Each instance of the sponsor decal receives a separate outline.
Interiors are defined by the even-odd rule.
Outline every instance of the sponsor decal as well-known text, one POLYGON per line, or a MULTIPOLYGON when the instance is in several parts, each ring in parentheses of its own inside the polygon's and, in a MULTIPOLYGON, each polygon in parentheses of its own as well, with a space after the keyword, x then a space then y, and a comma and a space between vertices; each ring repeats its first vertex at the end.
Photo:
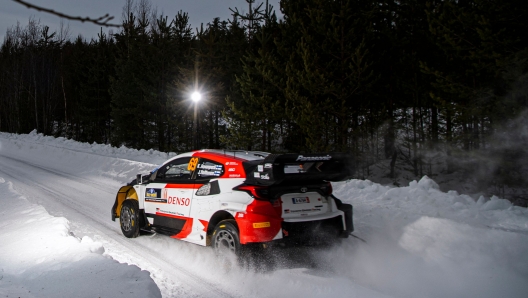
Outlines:
POLYGON ((299 190, 303 193, 306 193, 308 189, 305 187, 303 187, 299 190))
POLYGON ((260 178, 260 173, 256 172, 254 172, 254 177, 256 178, 260 178))
POLYGON ((265 163, 264 166, 264 168, 272 168, 272 163, 265 163))
POLYGON ((153 198, 145 197, 145 202, 163 203, 165 203, 168 201, 166 199, 158 198, 153 198))
POLYGON ((236 168, 230 168, 229 167, 228 172, 232 172, 236 171, 236 168))
POLYGON ((196 168, 198 162, 198 158, 196 157, 192 157, 190 161, 187 168, 190 171, 194 171, 196 168))
POLYGON ((271 222, 261 222, 259 223, 253 223, 253 228, 266 228, 271 226, 270 223, 271 222))
POLYGON ((226 162, 225 165, 228 166, 238 166, 239 165, 238 162, 226 162))
POLYGON ((289 212, 290 214, 290 209, 285 209, 284 212, 288 214, 289 212))
POLYGON ((166 197, 162 197, 161 195, 162 193, 162 189, 151 188, 147 188, 145 192, 145 201, 148 202, 162 203, 166 203, 166 197))
POLYGON ((263 172, 264 168, 263 165, 258 165, 258 172, 263 172))
POLYGON ((199 169, 206 170, 218 170, 222 168, 222 166, 220 165, 207 165, 199 164, 198 167, 199 169))
POLYGON ((159 209, 161 208, 156 208, 156 211, 162 213, 166 214, 170 214, 179 216, 183 216, 185 215, 179 212, 175 212, 167 210, 159 209))
POLYGON ((329 155, 323 156, 305 157, 303 155, 299 155, 296 160, 297 161, 323 161, 330 160, 332 157, 329 155))
POLYGON ((265 173, 267 174, 263 174, 259 177, 261 178, 259 179, 268 180, 270 179, 269 174, 265 173))
POLYGON ((232 178, 240 178, 241 175, 239 174, 230 174, 229 177, 232 178))
POLYGON ((190 204, 190 200, 189 198, 185 198, 173 197, 169 196, 167 202, 167 204, 171 204, 183 206, 189 206, 190 204))
POLYGON ((161 196, 161 189, 149 188, 147 188, 145 193, 145 197, 150 198, 160 198, 161 196))
POLYGON ((202 170, 199 170, 198 175, 205 176, 219 176, 221 175, 221 171, 202 170))

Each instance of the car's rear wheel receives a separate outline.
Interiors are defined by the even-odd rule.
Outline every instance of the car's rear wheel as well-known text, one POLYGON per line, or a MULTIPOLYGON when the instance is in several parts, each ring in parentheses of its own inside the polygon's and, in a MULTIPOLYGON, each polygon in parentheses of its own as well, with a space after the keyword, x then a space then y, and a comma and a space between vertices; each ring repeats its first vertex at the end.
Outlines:
POLYGON ((241 247, 238 229, 234 220, 224 220, 219 222, 214 229, 212 239, 212 245, 214 250, 217 255, 222 256, 231 255, 236 256, 240 255, 241 251, 241 247))
POLYGON ((128 238, 133 238, 138 237, 140 229, 141 224, 141 220, 139 210, 139 206, 137 201, 132 199, 123 201, 120 213, 120 226, 123 234, 128 238))

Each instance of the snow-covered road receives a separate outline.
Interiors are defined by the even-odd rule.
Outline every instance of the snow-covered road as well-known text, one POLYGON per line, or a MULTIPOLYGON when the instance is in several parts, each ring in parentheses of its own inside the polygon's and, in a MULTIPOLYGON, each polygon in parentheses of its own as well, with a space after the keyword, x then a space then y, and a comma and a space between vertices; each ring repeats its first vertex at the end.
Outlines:
MULTIPOLYGON (((131 240, 123 237, 118 224, 110 220, 110 209, 113 204, 116 193, 122 183, 98 176, 88 174, 80 159, 78 164, 72 167, 47 159, 29 161, 21 159, 19 155, 15 157, 4 150, 0 156, 0 176, 13 184, 13 188, 31 202, 43 206, 51 215, 68 218, 72 232, 79 237, 87 236, 103 244, 107 254, 119 261, 134 264, 143 269, 150 271, 165 296, 208 297, 212 296, 221 297, 232 297, 214 282, 208 281, 177 263, 171 261, 170 254, 161 253, 149 244, 149 239, 145 237, 131 240)), ((103 157, 91 154, 87 157, 82 157, 88 153, 76 153, 76 158, 87 159, 106 159, 103 157)), ((58 147, 47 148, 53 151, 58 151, 58 147)), ((85 159, 85 163, 93 165, 85 159)), ((59 153, 58 160, 62 159, 59 153)), ((167 249, 161 248, 162 252, 167 249)))
MULTIPOLYGON (((527 209, 513 206, 506 201, 497 198, 476 200, 454 192, 442 193, 431 179, 426 177, 405 187, 391 188, 367 181, 357 180, 334 184, 334 195, 354 205, 354 221, 356 234, 367 240, 366 244, 354 238, 347 239, 339 246, 323 249, 283 249, 270 255, 273 266, 264 271, 225 267, 214 256, 211 249, 175 240, 162 235, 144 236, 134 239, 124 238, 117 222, 111 222, 110 209, 120 186, 133 178, 138 173, 146 173, 169 156, 165 153, 80 143, 60 138, 44 137, 35 133, 27 135, 0 134, 0 179, 11 187, 0 195, 0 204, 17 196, 23 196, 31 203, 42 206, 51 216, 67 218, 69 225, 69 231, 80 239, 90 239, 104 246, 104 254, 122 263, 133 264, 148 272, 164 297, 327 297, 332 296, 367 297, 526 297, 528 290, 528 215, 527 209)), ((16 277, 19 283, 23 283, 26 277, 16 272, 9 272, 9 255, 0 252, 0 271, 16 277)), ((0 293, 17 294, 6 283, 5 279, 0 279, 0 293)), ((123 276, 107 280, 109 284, 121 281, 123 276)), ((100 293, 83 292, 80 296, 91 297, 100 293)), ((146 296, 157 296, 156 291, 150 291, 146 296)), ((18 237, 11 232, 10 237, 18 237)))

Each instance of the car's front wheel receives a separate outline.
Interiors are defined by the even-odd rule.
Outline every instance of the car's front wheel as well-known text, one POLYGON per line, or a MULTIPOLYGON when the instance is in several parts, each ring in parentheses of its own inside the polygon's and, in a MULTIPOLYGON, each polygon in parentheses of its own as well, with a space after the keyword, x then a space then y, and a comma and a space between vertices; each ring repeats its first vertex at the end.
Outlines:
POLYGON ((212 239, 212 246, 216 254, 220 256, 226 256, 230 255, 235 256, 239 256, 241 252, 241 247, 238 229, 234 220, 224 220, 219 222, 214 229, 212 239))
POLYGON ((141 221, 138 202, 135 200, 130 199, 124 201, 121 207, 120 216, 120 226, 123 234, 128 238, 133 238, 138 237, 139 234, 141 221))

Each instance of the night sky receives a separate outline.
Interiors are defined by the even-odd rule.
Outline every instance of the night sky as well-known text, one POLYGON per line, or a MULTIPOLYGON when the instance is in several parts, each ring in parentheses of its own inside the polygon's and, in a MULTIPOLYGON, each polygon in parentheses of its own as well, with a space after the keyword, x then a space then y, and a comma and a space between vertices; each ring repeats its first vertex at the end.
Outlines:
MULTIPOLYGON (((217 17, 224 21, 232 17, 229 8, 238 7, 240 12, 248 12, 248 6, 246 0, 151 0, 152 8, 157 8, 158 14, 162 13, 172 19, 180 9, 189 14, 191 28, 199 27, 201 23, 207 24, 217 17)), ((25 0, 30 3, 74 16, 95 18, 103 16, 107 13, 115 17, 110 23, 121 23, 122 10, 126 0, 25 0)), ((43 25, 49 26, 51 32, 59 30, 60 18, 57 16, 31 9, 11 0, 0 0, 0 42, 3 42, 7 29, 17 24, 17 20, 25 28, 30 17, 34 16, 43 25)), ((91 23, 64 20, 65 24, 69 24, 70 37, 74 38, 80 34, 87 40, 97 36, 101 27, 91 23)), ((273 6, 279 16, 279 0, 269 0, 269 4, 273 6)), ((121 30, 118 28, 102 27, 104 32, 121 30)))

